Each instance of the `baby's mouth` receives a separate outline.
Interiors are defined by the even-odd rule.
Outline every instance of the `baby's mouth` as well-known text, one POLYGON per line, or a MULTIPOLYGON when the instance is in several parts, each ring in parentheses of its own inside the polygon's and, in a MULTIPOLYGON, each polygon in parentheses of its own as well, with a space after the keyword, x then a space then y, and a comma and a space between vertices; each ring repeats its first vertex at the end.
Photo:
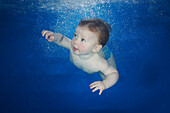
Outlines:
POLYGON ((75 51, 79 50, 77 48, 73 47, 73 50, 75 51))

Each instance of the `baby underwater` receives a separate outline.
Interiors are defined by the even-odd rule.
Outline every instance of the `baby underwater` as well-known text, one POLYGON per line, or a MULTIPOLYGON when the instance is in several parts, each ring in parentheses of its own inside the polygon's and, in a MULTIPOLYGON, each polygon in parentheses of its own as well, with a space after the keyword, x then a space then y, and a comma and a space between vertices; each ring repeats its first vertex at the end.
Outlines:
POLYGON ((114 85, 118 80, 119 76, 113 55, 108 49, 105 45, 106 45, 109 38, 109 33, 111 29, 109 24, 108 24, 101 19, 97 18, 98 19, 93 19, 81 20, 76 29, 74 35, 73 39, 71 40, 68 38, 59 33, 54 33, 50 31, 44 30, 42 32, 42 36, 46 36, 45 37, 49 42, 53 42, 61 46, 70 50, 70 59, 73 64, 84 71, 90 74, 98 72, 102 78, 103 81, 96 81, 89 85, 91 90, 93 88, 92 92, 96 92, 94 91, 99 90, 99 96, 106 89, 107 89, 114 85))

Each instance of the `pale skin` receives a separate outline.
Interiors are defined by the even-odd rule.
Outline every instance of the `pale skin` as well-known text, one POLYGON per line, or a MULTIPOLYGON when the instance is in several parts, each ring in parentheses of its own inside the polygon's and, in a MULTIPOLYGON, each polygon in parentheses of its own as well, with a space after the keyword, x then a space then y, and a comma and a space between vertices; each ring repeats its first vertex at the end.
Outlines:
POLYGON ((118 80, 119 76, 114 60, 113 55, 107 60, 106 60, 98 53, 102 47, 103 46, 98 43, 98 34, 94 32, 91 32, 86 26, 82 27, 78 26, 76 29, 74 36, 75 37, 71 40, 68 38, 59 33, 54 33, 50 31, 44 30, 42 32, 42 36, 46 36, 45 37, 49 42, 53 42, 57 44, 70 50, 70 59, 73 64, 84 71, 90 74, 94 73, 99 72, 103 80, 104 81, 96 81, 89 85, 91 90, 92 89, 93 89, 92 92, 94 92, 97 90, 99 90, 99 95, 101 95, 104 90, 109 88, 115 84, 118 80))

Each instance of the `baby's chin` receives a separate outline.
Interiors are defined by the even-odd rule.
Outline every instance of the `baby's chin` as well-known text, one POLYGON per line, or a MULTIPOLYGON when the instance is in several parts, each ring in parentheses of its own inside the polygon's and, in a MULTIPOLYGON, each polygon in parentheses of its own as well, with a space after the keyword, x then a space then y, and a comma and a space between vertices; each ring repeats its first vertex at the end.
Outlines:
POLYGON ((84 53, 83 53, 78 50, 77 51, 73 51, 74 54, 79 56, 82 55, 88 55, 84 53))
POLYGON ((74 50, 73 48, 73 53, 76 55, 80 55, 80 54, 79 50, 74 50))
POLYGON ((78 55, 80 54, 76 52, 72 52, 76 55, 78 55))

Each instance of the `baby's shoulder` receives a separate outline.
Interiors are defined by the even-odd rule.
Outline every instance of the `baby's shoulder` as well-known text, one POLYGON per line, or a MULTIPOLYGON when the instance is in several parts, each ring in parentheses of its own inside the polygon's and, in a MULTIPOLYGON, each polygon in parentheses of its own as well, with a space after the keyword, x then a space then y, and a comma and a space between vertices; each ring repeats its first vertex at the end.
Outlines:
POLYGON ((105 70, 110 66, 107 60, 100 55, 99 54, 98 59, 96 57, 96 61, 98 66, 99 71, 103 72, 105 70))
POLYGON ((108 64, 107 61, 108 60, 106 60, 101 56, 98 54, 97 55, 93 57, 93 59, 97 65, 101 66, 102 65, 107 65, 108 64))

